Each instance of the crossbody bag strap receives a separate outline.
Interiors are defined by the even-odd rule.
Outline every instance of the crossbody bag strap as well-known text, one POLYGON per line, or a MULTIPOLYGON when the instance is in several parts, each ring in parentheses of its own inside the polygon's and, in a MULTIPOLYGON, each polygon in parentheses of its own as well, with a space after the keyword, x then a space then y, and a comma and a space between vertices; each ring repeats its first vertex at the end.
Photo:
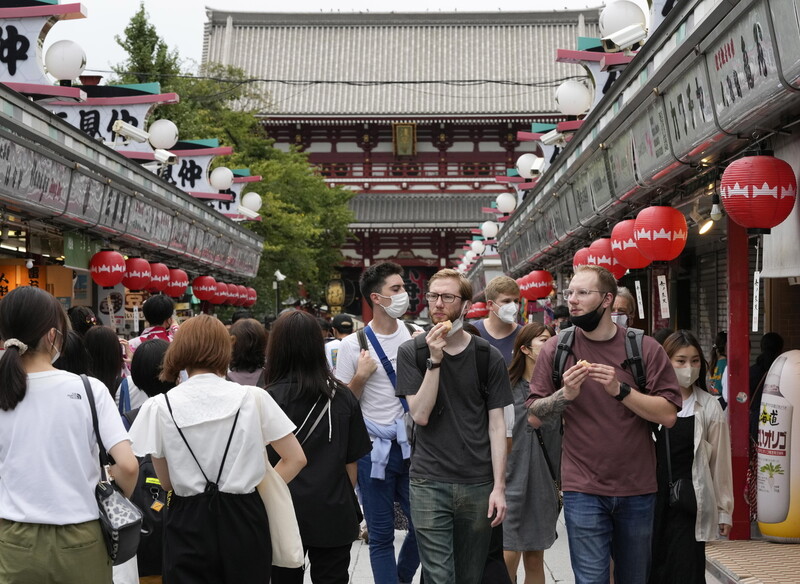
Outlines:
POLYGON ((558 481, 550 458, 546 447, 545 446, 541 429, 536 428, 535 431, 537 438, 542 450, 544 458, 550 474, 553 481, 558 484, 558 481))
POLYGON ((665 425, 664 427, 665 443, 667 459, 668 483, 671 486, 673 482, 672 478, 671 459, 670 446, 669 433, 668 429, 665 425))
MULTIPOLYGON (((382 365, 385 370, 393 388, 396 388, 397 380, 395 371, 390 361, 383 350, 374 332, 369 325, 363 329, 373 347, 382 365)), ((409 407, 406 398, 398 398, 405 412, 409 412, 409 407)))
POLYGON ((312 434, 322 419, 331 407, 331 400, 327 399, 324 406, 312 424, 310 428, 302 439, 299 438, 301 431, 310 418, 318 403, 325 397, 321 395, 315 402, 304 420, 295 432, 295 437, 298 439, 301 446, 305 443, 312 434))
POLYGON ((85 374, 81 374, 80 377, 83 383, 86 392, 90 407, 94 432, 95 434, 99 449, 99 460, 101 468, 101 480, 107 480, 106 472, 105 469, 109 462, 108 456, 100 435, 97 412, 93 393, 90 382, 85 374))

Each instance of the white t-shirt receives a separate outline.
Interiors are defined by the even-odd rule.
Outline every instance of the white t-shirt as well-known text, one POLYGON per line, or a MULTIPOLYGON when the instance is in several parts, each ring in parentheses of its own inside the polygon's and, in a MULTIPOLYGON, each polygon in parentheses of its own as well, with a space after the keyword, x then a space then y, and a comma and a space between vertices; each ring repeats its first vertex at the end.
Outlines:
POLYGON ((334 339, 325 344, 325 352, 329 367, 335 376, 338 359, 338 354, 342 341, 341 339, 334 339))
MULTIPOLYGON (((131 410, 141 407, 148 398, 148 395, 137 387, 133 381, 131 376, 124 378, 127 379, 131 410)), ((119 408, 120 399, 122 388, 122 383, 120 383, 114 398, 115 403, 119 408)))
MULTIPOLYGON (((360 403, 363 417, 381 425, 393 424, 395 420, 403 415, 404 411, 386 372, 367 337, 370 356, 377 364, 377 368, 367 381, 360 399, 360 403)), ((336 376, 346 384, 350 382, 355 374, 361 349, 358 340, 358 336, 355 332, 343 340, 338 352, 336 376)), ((377 339, 396 372, 397 360, 397 352, 400 345, 412 337, 403 322, 398 322, 398 328, 393 334, 387 335, 376 334, 377 339)))
MULTIPOLYGON (((55 525, 75 524, 97 519, 99 515, 94 489, 100 479, 99 449, 94 433, 90 408, 83 383, 79 376, 65 371, 47 371, 28 374, 28 388, 22 401, 11 411, 0 410, 0 517, 13 521, 55 525)), ((107 388, 99 380, 89 377, 95 399, 100 433, 105 447, 109 449, 128 438, 118 412, 107 388)))
POLYGON ((175 424, 180 426, 203 471, 211 482, 216 481, 236 412, 240 412, 221 478, 218 484, 219 490, 227 493, 242 494, 253 492, 265 473, 265 445, 284 437, 294 430, 295 426, 265 390, 252 386, 243 386, 210 373, 195 375, 168 392, 175 419, 170 416, 164 395, 156 395, 145 402, 130 430, 134 451, 139 457, 148 454, 167 459, 172 486, 178 496, 189 496, 202 493, 205 489, 206 482, 200 469, 181 438, 175 424))

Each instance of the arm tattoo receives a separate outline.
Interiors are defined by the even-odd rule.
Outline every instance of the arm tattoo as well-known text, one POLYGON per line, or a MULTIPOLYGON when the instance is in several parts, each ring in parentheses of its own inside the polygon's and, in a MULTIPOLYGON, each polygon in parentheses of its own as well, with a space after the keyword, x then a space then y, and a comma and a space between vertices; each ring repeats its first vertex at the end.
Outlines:
POLYGON ((535 416, 543 422, 556 416, 560 416, 571 402, 564 397, 564 391, 563 388, 557 391, 553 394, 545 398, 538 399, 531 404, 528 409, 528 413, 535 416))

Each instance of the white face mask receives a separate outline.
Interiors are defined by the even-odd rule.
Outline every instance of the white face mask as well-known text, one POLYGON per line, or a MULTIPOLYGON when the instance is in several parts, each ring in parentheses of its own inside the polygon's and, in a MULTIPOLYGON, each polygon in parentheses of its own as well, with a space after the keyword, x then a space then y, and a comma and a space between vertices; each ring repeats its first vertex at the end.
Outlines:
POLYGON ((699 367, 683 367, 679 368, 673 367, 679 383, 680 387, 687 388, 692 387, 699 377, 701 368, 699 367))
POLYGON ((627 327, 628 319, 626 313, 616 312, 611 314, 612 321, 621 327, 627 327))
POLYGON ((402 292, 392 296, 385 296, 378 294, 381 298, 390 298, 392 303, 388 307, 381 305, 382 307, 389 316, 396 319, 402 317, 407 311, 409 307, 409 296, 407 292, 402 292))
POLYGON ((465 311, 466 307, 466 302, 462 309, 460 315, 457 319, 452 322, 452 326, 451 330, 447 333, 446 337, 450 337, 463 329, 463 324, 465 311))
MULTIPOLYGON (((52 348, 55 349, 55 353, 51 356, 51 364, 55 363, 59 358, 61 354, 60 350, 57 349, 55 345, 55 338, 54 336, 54 341, 52 344, 52 348)), ((56 333, 60 335, 61 333, 56 328, 56 333)))
POLYGON ((501 305, 499 309, 494 314, 503 322, 508 324, 512 324, 516 323, 517 319, 517 315, 519 308, 518 303, 510 303, 501 305))

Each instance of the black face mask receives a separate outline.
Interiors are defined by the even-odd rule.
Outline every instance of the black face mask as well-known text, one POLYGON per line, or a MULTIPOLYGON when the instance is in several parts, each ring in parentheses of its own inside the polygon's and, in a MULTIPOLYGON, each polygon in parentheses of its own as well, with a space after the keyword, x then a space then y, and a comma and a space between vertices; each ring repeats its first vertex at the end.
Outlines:
POLYGON ((591 332, 597 328, 605 311, 606 308, 600 309, 604 300, 604 298, 595 310, 581 315, 572 315, 570 318, 571 323, 575 326, 587 332, 591 332))

